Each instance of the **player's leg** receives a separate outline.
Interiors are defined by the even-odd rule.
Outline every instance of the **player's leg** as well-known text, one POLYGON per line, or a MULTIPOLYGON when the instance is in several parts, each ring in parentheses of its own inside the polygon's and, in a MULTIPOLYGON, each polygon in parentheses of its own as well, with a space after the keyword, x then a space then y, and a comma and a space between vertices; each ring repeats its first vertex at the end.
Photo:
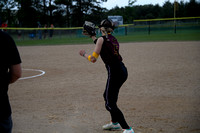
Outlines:
POLYGON ((124 82, 126 81, 127 77, 127 70, 125 74, 123 71, 121 72, 120 72, 121 70, 117 69, 116 71, 115 68, 111 68, 110 66, 107 66, 108 74, 108 78, 105 91, 104 94, 105 103, 106 109, 110 112, 111 116, 111 121, 112 119, 113 124, 118 122, 122 127, 124 129, 130 128, 126 122, 123 114, 120 110, 117 105, 117 101, 120 87, 121 87, 124 82))

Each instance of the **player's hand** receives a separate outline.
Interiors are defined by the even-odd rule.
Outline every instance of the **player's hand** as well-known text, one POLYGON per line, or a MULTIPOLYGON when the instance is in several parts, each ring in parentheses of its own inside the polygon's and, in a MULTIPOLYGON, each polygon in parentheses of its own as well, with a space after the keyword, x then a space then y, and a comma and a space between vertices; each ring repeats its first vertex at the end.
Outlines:
POLYGON ((82 56, 84 56, 86 54, 85 50, 80 50, 79 54, 82 56))
POLYGON ((95 63, 96 62, 96 58, 92 56, 91 55, 91 59, 90 57, 92 63, 95 63))

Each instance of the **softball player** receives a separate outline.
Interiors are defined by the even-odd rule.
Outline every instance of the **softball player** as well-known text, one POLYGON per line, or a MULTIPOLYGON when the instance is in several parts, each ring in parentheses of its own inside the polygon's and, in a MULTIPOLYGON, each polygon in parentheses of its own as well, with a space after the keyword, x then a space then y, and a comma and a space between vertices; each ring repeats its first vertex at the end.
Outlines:
POLYGON ((120 54, 119 53, 119 44, 117 40, 111 33, 112 33, 114 29, 114 25, 112 21, 107 19, 104 19, 99 26, 99 28, 102 34, 102 36, 97 39, 94 32, 91 32, 91 27, 86 25, 85 24, 84 28, 88 33, 91 37, 96 45, 94 51, 91 56, 89 55, 83 50, 80 51, 80 55, 86 58, 90 61, 94 63, 95 63, 100 54, 108 73, 108 77, 105 91, 103 97, 104 95, 105 105, 106 109, 110 112, 111 118, 111 123, 104 125, 103 128, 105 130, 119 130, 122 126, 123 132, 124 133, 134 133, 133 129, 128 125, 125 119, 123 114, 120 110, 117 105, 118 96, 120 88, 126 80, 128 76, 127 70, 123 62, 122 63, 122 58, 120 54))

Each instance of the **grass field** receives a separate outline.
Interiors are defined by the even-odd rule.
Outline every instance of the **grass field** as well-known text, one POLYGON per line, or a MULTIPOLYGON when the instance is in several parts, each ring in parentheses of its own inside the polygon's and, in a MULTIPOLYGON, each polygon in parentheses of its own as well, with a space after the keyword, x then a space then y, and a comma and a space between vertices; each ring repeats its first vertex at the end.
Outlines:
MULTIPOLYGON (((179 32, 175 34, 176 33, 162 32, 164 33, 158 32, 153 32, 149 35, 145 32, 132 33, 131 35, 117 35, 118 41, 121 42, 125 43, 130 42, 144 42, 169 41, 199 41, 200 39, 200 32, 198 31, 189 31, 187 32, 179 32)), ((79 44, 87 44, 92 43, 91 39, 87 37, 79 37, 73 36, 67 37, 69 36, 63 37, 63 36, 61 37, 55 36, 51 39, 39 40, 37 39, 31 40, 17 40, 16 38, 16 44, 19 46, 25 46, 44 45, 54 45, 79 44)))

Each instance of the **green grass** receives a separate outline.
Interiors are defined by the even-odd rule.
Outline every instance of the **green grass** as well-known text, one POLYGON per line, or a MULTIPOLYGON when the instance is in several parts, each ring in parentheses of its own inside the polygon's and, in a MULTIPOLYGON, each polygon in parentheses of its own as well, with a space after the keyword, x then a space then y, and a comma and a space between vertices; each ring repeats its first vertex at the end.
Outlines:
POLYGON ((92 41, 91 40, 90 38, 78 38, 72 37, 70 38, 56 38, 41 40, 36 39, 34 40, 16 40, 16 44, 19 46, 29 46, 44 45, 60 45, 75 44, 87 44, 92 41))
POLYGON ((164 41, 200 41, 200 33, 196 34, 198 33, 189 33, 191 34, 186 33, 182 33, 178 34, 179 33, 175 34, 173 33, 171 34, 153 34, 147 35, 149 34, 144 35, 140 35, 124 36, 119 36, 118 39, 120 42, 147 42, 164 41))
MULTIPOLYGON (((136 32, 131 35, 126 35, 128 36, 122 35, 116 35, 117 38, 120 43, 133 42, 145 42, 164 41, 200 41, 200 33, 199 31, 191 32, 187 31, 189 32, 179 32, 175 34, 174 33, 170 33, 154 32, 149 35, 145 32, 140 32, 136 33, 136 32)), ((51 39, 40 40, 34 39, 36 40, 16 40, 16 44, 19 46, 26 46, 45 45, 65 45, 82 44, 86 44, 93 43, 91 39, 87 37, 75 37, 71 36, 73 37, 63 37, 61 38, 57 37, 57 38, 55 37, 51 39)))

